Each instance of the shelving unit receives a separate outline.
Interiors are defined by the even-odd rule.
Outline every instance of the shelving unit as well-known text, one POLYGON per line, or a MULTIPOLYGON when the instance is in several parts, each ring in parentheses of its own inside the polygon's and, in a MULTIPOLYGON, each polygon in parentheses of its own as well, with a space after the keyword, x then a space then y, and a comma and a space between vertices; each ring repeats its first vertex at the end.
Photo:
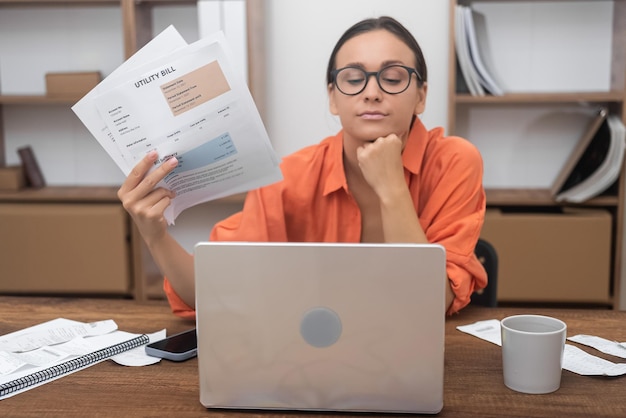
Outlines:
MULTIPOLYGON (((196 7, 197 2, 193 0, 13 0, 0 0, 0 10, 14 8, 37 10, 41 8, 54 8, 85 9, 92 7, 102 7, 111 8, 120 17, 121 37, 122 42, 119 46, 123 60, 129 58, 153 37, 153 9, 171 6, 183 6, 196 7)), ((93 204, 120 205, 117 195, 117 186, 51 186, 40 189, 26 189, 16 192, 0 191, 0 204, 21 204, 36 205, 52 203, 76 205, 93 204)), ((151 275, 158 274, 141 238, 127 215, 123 221, 128 243, 119 243, 128 246, 128 256, 131 281, 128 295, 143 301, 149 297, 146 287, 151 275)), ((262 110, 262 72, 263 37, 259 35, 263 31, 262 0, 248 0, 246 4, 248 17, 248 35, 250 44, 249 65, 250 88, 262 110)), ((0 167, 7 165, 6 151, 5 128, 3 121, 4 109, 25 111, 34 107, 62 107, 68 109, 82 97, 48 97, 44 94, 17 94, 0 94, 0 167)), ((217 201, 221 202, 238 202, 243 200, 242 194, 217 201)), ((10 240, 10 236, 2 238, 10 240)))
MULTIPOLYGON (((611 83, 609 91, 587 92, 569 92, 513 93, 502 96, 488 96, 480 97, 456 92, 457 78, 462 74, 457 74, 454 29, 455 31, 455 8, 457 4, 466 5, 481 3, 496 3, 502 7, 511 4, 525 2, 522 0, 450 0, 450 28, 449 83, 450 87, 448 100, 450 133, 465 136, 458 128, 460 115, 469 110, 479 108, 486 111, 490 109, 509 109, 513 113, 521 106, 561 105, 565 106, 596 105, 606 106, 611 113, 618 115, 626 123, 626 91, 624 82, 626 75, 626 1, 613 0, 613 23, 611 71, 611 83)), ((624 242, 626 170, 623 166, 615 192, 592 199, 579 205, 554 202, 550 195, 549 190, 543 189, 499 188, 486 190, 488 207, 498 208, 517 207, 525 207, 529 208, 544 207, 550 208, 571 206, 578 207, 603 208, 612 214, 611 271, 612 296, 606 303, 616 309, 626 309, 626 264, 623 259, 626 248, 624 242)), ((579 0, 558 0, 563 3, 577 3, 579 0)), ((544 0, 537 0, 529 3, 540 3, 544 0)))

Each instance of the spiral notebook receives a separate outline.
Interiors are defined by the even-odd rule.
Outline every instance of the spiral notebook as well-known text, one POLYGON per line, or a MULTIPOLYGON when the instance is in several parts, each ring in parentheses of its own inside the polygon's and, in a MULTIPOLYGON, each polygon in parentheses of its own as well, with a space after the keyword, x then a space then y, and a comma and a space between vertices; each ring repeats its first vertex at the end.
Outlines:
MULTIPOLYGON (((88 342, 89 346, 86 353, 81 355, 69 355, 60 361, 38 366, 31 364, 27 364, 12 372, 6 373, 8 365, 12 362, 20 359, 20 355, 29 353, 15 353, 0 351, 0 400, 6 398, 88 367, 105 360, 113 356, 148 343, 151 338, 145 334, 138 335, 118 330, 107 334, 90 337, 88 342)), ((8 334, 0 337, 0 341, 10 341, 14 338, 23 336, 29 333, 39 333, 46 330, 53 332, 60 327, 75 324, 84 324, 61 318, 8 334)), ((38 350, 44 350, 49 354, 56 355, 63 350, 62 344, 47 346, 43 346, 35 350, 31 350, 33 354, 38 350)))

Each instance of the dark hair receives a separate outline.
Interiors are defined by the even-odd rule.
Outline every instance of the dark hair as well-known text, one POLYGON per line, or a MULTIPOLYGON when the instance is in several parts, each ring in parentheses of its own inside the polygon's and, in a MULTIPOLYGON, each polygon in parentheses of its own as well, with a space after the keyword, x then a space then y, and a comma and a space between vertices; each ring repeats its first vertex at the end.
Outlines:
POLYGON ((418 43, 414 37, 403 25, 393 18, 386 16, 382 16, 377 18, 371 18, 363 20, 355 24, 347 30, 343 34, 336 44, 331 54, 328 65, 326 74, 327 84, 333 83, 332 71, 336 69, 336 56, 340 48, 349 40, 361 34, 381 29, 389 32, 395 35, 414 52, 416 69, 420 75, 419 80, 419 85, 422 85, 427 79, 427 70, 425 60, 421 49, 418 43))

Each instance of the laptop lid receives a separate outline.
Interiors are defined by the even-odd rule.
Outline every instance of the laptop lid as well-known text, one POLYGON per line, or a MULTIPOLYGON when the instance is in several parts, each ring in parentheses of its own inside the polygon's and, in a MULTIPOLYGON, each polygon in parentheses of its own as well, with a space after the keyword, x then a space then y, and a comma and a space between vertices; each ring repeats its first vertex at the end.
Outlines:
POLYGON ((431 244, 362 244, 203 242, 195 246, 196 308, 201 403, 208 408, 319 410, 381 412, 438 413, 443 405, 445 310, 445 251, 442 246, 431 244))

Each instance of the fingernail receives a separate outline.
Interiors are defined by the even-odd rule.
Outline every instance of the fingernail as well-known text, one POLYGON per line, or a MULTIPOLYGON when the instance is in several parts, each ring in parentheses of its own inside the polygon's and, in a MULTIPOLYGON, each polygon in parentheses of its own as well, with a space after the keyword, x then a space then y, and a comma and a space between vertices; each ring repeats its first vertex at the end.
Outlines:
POLYGON ((176 167, 174 166, 178 165, 178 159, 177 161, 176 157, 171 157, 171 158, 167 160, 167 163, 172 167, 176 167))
POLYGON ((156 150, 150 150, 147 155, 149 159, 154 161, 155 160, 157 159, 157 154, 156 150))

